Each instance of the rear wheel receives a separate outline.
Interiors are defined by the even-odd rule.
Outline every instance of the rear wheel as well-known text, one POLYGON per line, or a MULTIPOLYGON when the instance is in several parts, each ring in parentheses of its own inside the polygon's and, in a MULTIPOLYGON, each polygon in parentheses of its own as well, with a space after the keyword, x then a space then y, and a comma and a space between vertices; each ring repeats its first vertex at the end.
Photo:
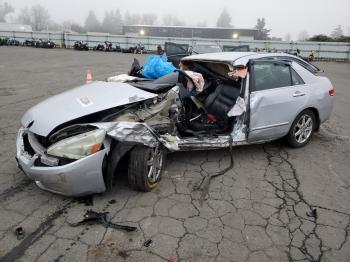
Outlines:
POLYGON ((161 173, 164 162, 164 151, 157 147, 153 148, 142 146, 137 146, 131 151, 130 156, 128 172, 128 177, 129 185, 134 188, 141 191, 150 191, 156 187, 161 178, 161 173))
POLYGON ((286 138, 288 145, 295 148, 303 147, 305 145, 309 142, 313 134, 315 127, 316 122, 314 113, 310 110, 305 110, 298 115, 293 123, 289 132, 286 138))

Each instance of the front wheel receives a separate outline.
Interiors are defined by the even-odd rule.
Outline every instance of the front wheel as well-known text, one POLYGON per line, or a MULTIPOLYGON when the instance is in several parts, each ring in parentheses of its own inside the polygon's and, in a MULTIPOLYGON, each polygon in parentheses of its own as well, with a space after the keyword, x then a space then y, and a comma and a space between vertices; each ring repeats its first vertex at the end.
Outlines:
POLYGON ((289 132, 286 138, 288 145, 292 147, 297 148, 305 146, 310 140, 313 134, 315 127, 316 122, 314 113, 310 110, 305 110, 298 115, 293 123, 289 132))
POLYGON ((156 187, 161 178, 161 173, 164 162, 164 151, 157 147, 153 148, 142 146, 137 146, 131 151, 130 156, 128 172, 128 177, 129 185, 134 188, 138 190, 146 192, 150 191, 156 187))

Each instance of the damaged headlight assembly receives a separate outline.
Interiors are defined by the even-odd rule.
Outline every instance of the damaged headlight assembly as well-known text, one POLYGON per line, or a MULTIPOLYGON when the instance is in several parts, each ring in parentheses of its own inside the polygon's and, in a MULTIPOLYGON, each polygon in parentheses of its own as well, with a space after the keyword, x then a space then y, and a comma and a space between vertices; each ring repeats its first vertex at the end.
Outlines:
POLYGON ((47 154, 54 156, 78 160, 92 154, 98 152, 101 148, 106 135, 105 131, 101 129, 91 131, 64 139, 50 146, 47 150, 47 154))

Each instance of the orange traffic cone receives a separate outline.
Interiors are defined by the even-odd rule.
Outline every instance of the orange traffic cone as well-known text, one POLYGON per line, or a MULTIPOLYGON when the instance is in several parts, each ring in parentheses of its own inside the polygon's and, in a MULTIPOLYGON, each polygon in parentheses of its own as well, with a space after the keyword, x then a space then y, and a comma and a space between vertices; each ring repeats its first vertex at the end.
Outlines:
POLYGON ((86 84, 91 83, 93 81, 92 76, 92 70, 88 69, 87 71, 86 69, 86 84))

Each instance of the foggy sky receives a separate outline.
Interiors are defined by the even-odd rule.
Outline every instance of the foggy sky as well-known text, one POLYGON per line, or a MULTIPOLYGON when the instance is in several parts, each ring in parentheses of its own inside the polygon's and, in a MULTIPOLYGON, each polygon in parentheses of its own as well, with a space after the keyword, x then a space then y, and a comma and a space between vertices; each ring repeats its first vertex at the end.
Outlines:
POLYGON ((21 8, 37 4, 41 4, 47 8, 53 20, 60 23, 66 20, 72 20, 77 22, 83 24, 90 9, 94 10, 99 19, 102 20, 106 10, 112 10, 119 8, 123 15, 127 9, 133 13, 153 13, 159 15, 158 24, 162 21, 161 16, 168 14, 174 14, 188 25, 195 25, 199 22, 206 20, 208 26, 214 26, 219 15, 224 7, 228 10, 232 18, 232 24, 237 28, 251 28, 255 26, 258 17, 266 17, 267 28, 272 29, 270 36, 285 37, 287 33, 291 33, 293 39, 297 39, 298 35, 301 31, 306 30, 310 36, 317 34, 330 34, 337 25, 342 25, 344 34, 350 35, 350 0, 248 0, 243 1, 233 0, 216 0, 212 1, 204 0, 173 0, 175 1, 156 0, 85 0, 2 0, 8 2, 17 10, 12 16, 14 18, 21 8))

